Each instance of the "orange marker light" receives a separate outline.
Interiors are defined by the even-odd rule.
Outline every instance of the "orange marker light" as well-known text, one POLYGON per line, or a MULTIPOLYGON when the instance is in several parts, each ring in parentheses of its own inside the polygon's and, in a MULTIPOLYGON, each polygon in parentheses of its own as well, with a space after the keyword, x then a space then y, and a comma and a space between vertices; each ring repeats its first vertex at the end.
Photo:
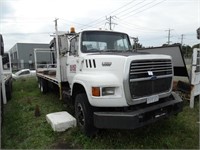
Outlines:
POLYGON ((94 96, 99 97, 100 95, 100 87, 92 87, 92 96, 94 96))
POLYGON ((75 28, 73 27, 70 28, 70 33, 75 33, 75 28))

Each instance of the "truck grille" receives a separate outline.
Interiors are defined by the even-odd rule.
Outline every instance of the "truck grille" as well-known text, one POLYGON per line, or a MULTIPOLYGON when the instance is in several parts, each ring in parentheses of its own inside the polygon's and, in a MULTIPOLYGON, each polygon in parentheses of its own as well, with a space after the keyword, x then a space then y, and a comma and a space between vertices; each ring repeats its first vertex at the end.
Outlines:
POLYGON ((160 93, 167 92, 170 90, 171 86, 173 73, 171 60, 167 59, 163 59, 159 60, 155 59, 157 60, 142 60, 132 61, 130 66, 129 81, 129 85, 132 98, 133 99, 134 99, 160 93))

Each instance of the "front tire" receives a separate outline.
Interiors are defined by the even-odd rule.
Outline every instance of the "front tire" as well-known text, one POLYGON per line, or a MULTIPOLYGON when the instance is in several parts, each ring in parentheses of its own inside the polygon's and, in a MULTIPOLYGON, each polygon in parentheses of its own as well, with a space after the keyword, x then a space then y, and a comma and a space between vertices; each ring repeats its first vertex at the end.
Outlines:
POLYGON ((75 114, 77 122, 77 124, 78 126, 85 135, 90 137, 94 135, 96 133, 97 129, 94 127, 93 118, 94 107, 93 107, 89 104, 88 99, 86 94, 78 94, 75 99, 75 114))

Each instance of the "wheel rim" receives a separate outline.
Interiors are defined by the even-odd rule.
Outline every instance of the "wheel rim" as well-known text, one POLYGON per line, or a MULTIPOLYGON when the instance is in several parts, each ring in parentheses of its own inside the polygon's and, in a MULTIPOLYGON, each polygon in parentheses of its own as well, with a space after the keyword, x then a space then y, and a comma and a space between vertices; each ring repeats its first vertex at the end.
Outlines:
POLYGON ((82 105, 79 103, 78 102, 77 109, 77 120, 80 125, 80 126, 84 126, 85 122, 85 117, 82 105))

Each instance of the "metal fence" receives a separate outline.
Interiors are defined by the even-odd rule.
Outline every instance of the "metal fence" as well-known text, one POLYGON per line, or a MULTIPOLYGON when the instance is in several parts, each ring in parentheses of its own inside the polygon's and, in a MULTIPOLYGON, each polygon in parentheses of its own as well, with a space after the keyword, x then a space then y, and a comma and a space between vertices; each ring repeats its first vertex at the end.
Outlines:
POLYGON ((13 71, 17 71, 23 69, 28 69, 35 70, 35 64, 33 63, 11 63, 12 69, 13 71))

